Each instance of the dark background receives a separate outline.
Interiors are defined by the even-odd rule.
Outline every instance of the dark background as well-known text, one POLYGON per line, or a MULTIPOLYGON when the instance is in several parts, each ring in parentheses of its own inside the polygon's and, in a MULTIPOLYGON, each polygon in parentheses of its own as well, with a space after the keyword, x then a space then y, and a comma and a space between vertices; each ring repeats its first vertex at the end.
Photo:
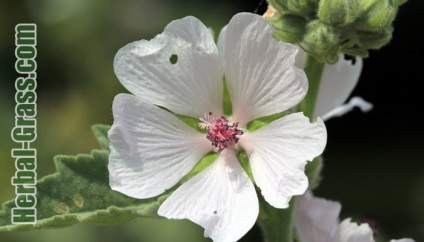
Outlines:
MULTIPOLYGON (((23 22, 35 22, 38 27, 38 133, 37 146, 39 154, 38 177, 54 173, 53 156, 59 154, 71 154, 86 153, 98 147, 89 127, 95 123, 112 124, 111 106, 113 97, 118 93, 125 91, 113 73, 112 60, 117 50, 129 42, 141 39, 150 39, 161 32, 168 22, 189 15, 196 16, 218 33, 235 13, 244 11, 251 12, 256 10, 260 1, 250 0, 214 1, 198 0, 181 1, 163 0, 159 1, 143 0, 110 1, 102 0, 54 0, 22 1, 1 1, 0 7, 0 202, 14 198, 14 188, 9 184, 15 170, 10 151, 15 145, 10 138, 10 132, 14 124, 14 82, 17 76, 14 67, 14 26, 23 22)), ((375 107, 371 112, 364 114, 356 110, 341 118, 334 118, 326 123, 329 136, 327 148, 324 154, 325 164, 321 186, 317 189, 316 195, 343 203, 342 218, 350 217, 373 220, 378 225, 381 237, 392 238, 411 237, 424 242, 424 174, 423 141, 424 129, 422 123, 424 87, 422 74, 424 67, 422 40, 424 1, 411 0, 401 8, 394 25, 394 36, 390 44, 379 51, 371 51, 370 57, 366 59, 360 81, 353 93, 373 103, 375 107)), ((178 221, 138 219, 118 226, 100 227, 89 225, 78 225, 67 229, 14 233, 0 233, 0 241, 82 241, 154 241, 209 241, 202 238, 202 229, 186 221, 178 221)), ((242 241, 258 241, 260 231, 255 227, 242 241)))

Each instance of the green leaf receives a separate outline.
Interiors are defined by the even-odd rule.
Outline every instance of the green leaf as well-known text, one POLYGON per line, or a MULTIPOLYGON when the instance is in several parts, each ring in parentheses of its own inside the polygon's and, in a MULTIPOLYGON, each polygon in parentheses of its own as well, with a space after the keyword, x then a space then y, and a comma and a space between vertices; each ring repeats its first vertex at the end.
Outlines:
POLYGON ((109 125, 96 124, 92 126, 92 130, 102 149, 109 150, 109 145, 108 132, 111 127, 110 125, 109 125))
POLYGON ((305 174, 307 175, 309 182, 309 190, 313 190, 317 188, 318 187, 320 182, 322 179, 321 173, 323 166, 323 160, 322 156, 317 156, 312 162, 308 162, 308 163, 305 168, 305 174))
POLYGON ((158 217, 157 210, 161 203, 169 196, 173 189, 171 189, 159 197, 144 200, 131 198, 113 190, 109 187, 108 168, 108 147, 107 132, 110 126, 100 125, 94 125, 93 130, 103 150, 93 150, 90 155, 85 154, 74 156, 58 156, 54 158, 55 165, 57 170, 56 174, 48 175, 37 182, 37 223, 33 225, 17 224, 11 224, 11 208, 15 207, 15 201, 11 200, 4 203, 0 212, 0 231, 12 231, 71 226, 76 223, 82 222, 98 224, 107 224, 118 223, 132 219, 139 216, 150 217, 158 217))

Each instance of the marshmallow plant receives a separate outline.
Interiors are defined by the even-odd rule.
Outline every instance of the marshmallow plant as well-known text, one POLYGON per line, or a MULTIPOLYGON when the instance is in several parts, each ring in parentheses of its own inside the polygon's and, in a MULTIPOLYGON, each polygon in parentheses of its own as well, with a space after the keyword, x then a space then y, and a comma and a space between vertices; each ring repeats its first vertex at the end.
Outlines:
POLYGON ((55 159, 58 172, 38 182, 38 222, 34 224, 10 224, 12 201, 6 202, 0 214, 0 231, 6 231, 67 226, 80 222, 107 224, 125 221, 138 217, 149 217, 173 219, 187 219, 203 227, 205 236, 217 242, 237 242, 257 223, 263 231, 264 241, 273 242, 334 242, 374 242, 372 232, 368 225, 358 225, 348 219, 338 223, 339 204, 317 199, 305 191, 318 187, 322 162, 321 155, 326 145, 327 135, 324 121, 344 114, 356 106, 367 112, 372 108, 371 104, 357 97, 345 103, 358 81, 363 63, 361 58, 366 57, 369 49, 379 48, 390 40, 393 29, 391 25, 398 8, 404 1, 368 0, 270 0, 269 9, 264 16, 247 13, 236 14, 222 30, 216 43, 210 30, 196 17, 187 17, 171 22, 162 33, 151 40, 136 41, 121 48, 115 56, 114 69, 119 81, 132 94, 118 94, 112 103, 113 126, 97 125, 92 128, 103 149, 93 151, 91 155, 60 156, 55 159), (344 54, 353 55, 354 63, 344 59, 344 54))

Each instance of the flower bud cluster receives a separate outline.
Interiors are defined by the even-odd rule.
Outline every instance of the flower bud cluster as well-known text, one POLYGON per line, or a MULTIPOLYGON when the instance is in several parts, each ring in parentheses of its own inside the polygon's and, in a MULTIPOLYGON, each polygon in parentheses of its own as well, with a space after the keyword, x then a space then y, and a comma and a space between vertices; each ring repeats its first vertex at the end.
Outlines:
POLYGON ((378 49, 388 43, 391 39, 393 30, 392 23, 400 6, 407 0, 269 0, 269 10, 264 16, 273 24, 276 29, 275 33, 277 38, 287 42, 298 44, 307 52, 323 62, 331 63, 335 63, 338 59, 340 53, 364 57, 368 57, 368 50, 373 49, 378 49))

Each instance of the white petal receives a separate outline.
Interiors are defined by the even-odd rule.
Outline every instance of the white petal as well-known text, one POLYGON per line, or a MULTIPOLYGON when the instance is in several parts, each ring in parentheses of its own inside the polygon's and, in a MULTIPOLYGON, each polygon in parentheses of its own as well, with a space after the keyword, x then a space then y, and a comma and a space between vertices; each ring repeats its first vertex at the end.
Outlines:
POLYGON ((295 62, 295 66, 299 68, 300 69, 304 70, 306 64, 307 54, 303 49, 298 46, 296 46, 298 49, 298 51, 296 55, 295 62))
POLYGON ((367 223, 363 223, 359 225, 357 223, 351 222, 351 218, 347 218, 340 224, 338 230, 337 230, 332 242, 373 242, 375 241, 373 237, 373 232, 372 230, 367 223))
POLYGON ((294 215, 295 228, 302 242, 329 242, 331 238, 338 226, 338 217, 340 213, 341 207, 340 203, 320 198, 313 197, 312 193, 308 192, 304 195, 297 198, 294 215))
POLYGON ((250 120, 284 111, 298 104, 304 97, 307 91, 308 85, 305 73, 301 70, 295 67, 294 64, 297 48, 293 45, 276 41, 273 35, 274 29, 265 19, 258 15, 245 13, 241 13, 234 16, 231 20, 227 28, 225 36, 225 73, 229 91, 233 106, 233 120, 240 122, 241 127, 248 123, 250 120))
POLYGON ((147 198, 157 196, 177 183, 182 177, 188 173, 201 158, 213 148, 205 135, 189 127, 173 115, 151 104, 145 102, 132 95, 126 94, 120 94, 115 97, 113 104, 114 123, 108 134, 110 141, 109 173, 110 185, 112 189, 136 198, 147 198))
POLYGON ((390 242, 415 242, 415 240, 407 238, 403 238, 405 239, 394 240, 390 240, 390 242))
POLYGON ((318 95, 314 112, 314 117, 321 116, 325 114, 344 103, 347 99, 355 87, 359 79, 363 64, 361 58, 357 57, 353 65, 351 60, 345 60, 343 55, 340 53, 340 60, 335 64, 326 64, 323 72, 319 89, 318 95))
POLYGON ((225 36, 227 28, 227 26, 224 26, 221 30, 218 37, 218 41, 217 43, 220 60, 222 67, 225 68, 225 36))
POLYGON ((308 186, 308 180, 304 172, 304 168, 307 160, 311 160, 322 153, 326 144, 327 135, 325 125, 319 118, 317 122, 311 124, 308 118, 301 113, 295 113, 283 117, 251 133, 246 133, 240 136, 239 143, 247 152, 255 181, 260 188, 266 201, 276 208, 284 208, 288 207, 288 203, 292 196, 303 194, 306 190, 308 186))
POLYGON ((257 196, 254 187, 252 183, 238 162, 233 149, 225 149, 220 154, 217 160, 203 171, 185 183, 180 187, 163 203, 159 209, 158 214, 171 219, 188 219, 202 226, 205 230, 205 236, 212 238, 214 241, 225 242, 233 242, 239 239, 249 231, 256 221, 259 211, 259 206, 257 196))
POLYGON ((321 118, 325 121, 326 121, 331 118, 335 117, 339 117, 354 109, 355 107, 359 107, 360 108, 362 112, 366 112, 370 111, 373 107, 374 106, 370 103, 364 100, 360 97, 352 97, 349 101, 348 103, 338 106, 332 110, 321 116, 321 118))
POLYGON ((192 16, 171 22, 165 29, 164 32, 150 41, 143 40, 134 42, 120 49, 115 57, 114 64, 115 73, 120 81, 130 92, 148 102, 165 107, 174 112, 194 117, 203 117, 204 113, 211 111, 217 115, 222 113, 223 82, 217 47, 209 30, 197 19, 192 16), (178 57, 177 62, 173 65, 169 58, 174 55, 178 57))

